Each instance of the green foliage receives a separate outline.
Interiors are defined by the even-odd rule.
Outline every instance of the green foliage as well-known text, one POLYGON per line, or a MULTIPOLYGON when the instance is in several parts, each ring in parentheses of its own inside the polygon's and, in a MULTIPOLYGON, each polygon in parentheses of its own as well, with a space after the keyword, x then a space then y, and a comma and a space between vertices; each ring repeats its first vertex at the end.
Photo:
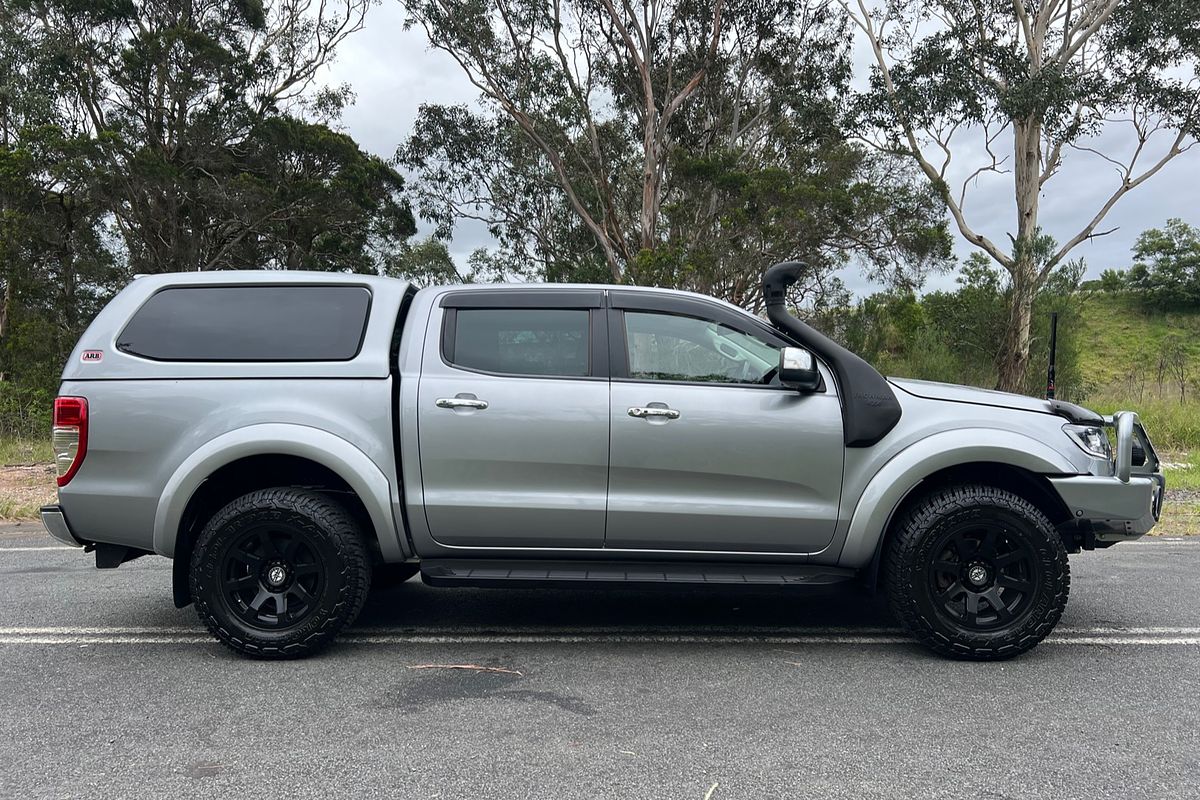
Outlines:
POLYGON ((376 271, 379 267, 378 250, 392 248, 416 230, 397 173, 378 159, 362 153, 352 140, 328 127, 351 96, 344 86, 309 92, 316 75, 342 39, 360 25, 369 0, 316 5, 253 1, 196 5, 167 2, 89 4, 53 0, 20 17, 30 39, 54 68, 52 91, 75 131, 97 145, 93 164, 98 196, 121 238, 122 256, 133 272, 269 267, 376 271))
POLYGON ((1099 282, 1099 288, 1103 291, 1111 293, 1122 291, 1127 288, 1127 275, 1124 271, 1113 269, 1106 269, 1102 271, 1099 282))
MULTIPOLYGON (((51 440, 39 429, 37 435, 33 437, 22 438, 18 435, 8 435, 0 436, 0 467, 16 464, 50 464, 53 460, 53 449, 51 440)), ((53 486, 52 472, 48 477, 48 483, 53 486)), ((5 516, 0 512, 0 517, 5 516)))
MULTIPOLYGON (((816 317, 814 322, 886 374, 992 388, 996 384, 1007 315, 1009 286, 1005 275, 980 254, 973 254, 959 273, 957 290, 932 292, 918 298, 912 291, 893 291, 869 296, 853 307, 830 310, 816 317)), ((1082 262, 1073 262, 1053 272, 1034 301, 1034 343, 1048 347, 1050 311, 1059 313, 1059 331, 1057 343, 1057 396, 1081 400, 1092 387, 1078 364, 1084 344, 1080 322, 1085 301, 1078 291, 1084 268, 1082 262)), ((1032 395, 1044 393, 1047 358, 1031 359, 1023 389, 1032 395)))
POLYGON ((392 256, 383 273, 390 276, 407 278, 422 286, 457 283, 463 281, 445 243, 432 236, 415 243, 406 243, 392 256))
POLYGON ((811 269, 794 299, 809 306, 829 304, 835 270, 858 265, 872 278, 890 285, 919 286, 927 272, 949 264, 949 240, 940 199, 896 158, 850 143, 842 122, 850 72, 847 18, 836 5, 818 1, 726 2, 720 7, 720 36, 712 40, 715 3, 665 2, 646 15, 619 4, 461 0, 448 2, 407 3, 410 24, 423 26, 434 47, 450 52, 481 90, 482 109, 423 105, 411 137, 397 151, 397 160, 414 172, 417 211, 447 237, 458 219, 482 219, 500 244, 490 266, 513 276, 552 280, 606 280, 697 290, 757 309, 761 271, 775 260, 802 259, 811 269), (625 40, 616 30, 656 26, 650 34, 625 40))
MULTIPOLYGON (((14 381, 0 381, 0 441, 16 441, 22 439, 47 439, 50 431, 53 401, 57 387, 50 389, 34 386, 30 386, 14 381)), ((56 374, 61 365, 56 365, 56 374)))
POLYGON ((1168 396, 1162 397, 1151 394, 1140 397, 1127 395, 1114 389, 1098 393, 1088 399, 1088 407, 1102 414, 1111 414, 1120 410, 1135 410, 1150 434, 1156 449, 1171 453, 1193 450, 1200 451, 1200 406, 1193 400, 1181 403, 1177 397, 1168 396))
POLYGON ((1140 293, 1140 298, 1149 306, 1160 309, 1196 308, 1200 303, 1200 230, 1176 218, 1168 220, 1165 229, 1149 229, 1138 237, 1134 250, 1136 260, 1125 277, 1125 286, 1140 293))

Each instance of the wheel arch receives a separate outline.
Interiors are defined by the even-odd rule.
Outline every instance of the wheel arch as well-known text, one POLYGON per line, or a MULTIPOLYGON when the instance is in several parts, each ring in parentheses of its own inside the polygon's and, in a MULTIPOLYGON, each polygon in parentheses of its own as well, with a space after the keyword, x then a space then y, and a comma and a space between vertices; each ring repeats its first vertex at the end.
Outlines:
POLYGON ((289 485, 313 487, 336 494, 367 533, 368 542, 384 560, 398 561, 408 557, 397 530, 390 501, 390 484, 387 477, 367 455, 349 442, 327 432, 304 426, 268 424, 239 429, 214 439, 195 451, 175 470, 161 496, 155 519, 154 551, 174 559, 175 602, 179 607, 191 601, 186 587, 191 547, 205 519, 233 498, 258 489, 289 485))
MULTIPOLYGON (((1006 490, 1030 502, 1056 526, 1071 519, 1071 513, 1046 476, 1007 463, 987 462, 971 462, 944 468, 928 476, 911 489, 890 513, 876 544, 867 572, 868 585, 872 590, 877 586, 884 548, 898 523, 913 506, 938 489, 953 485, 975 484, 1006 490)), ((1069 544, 1064 537, 1064 545, 1069 544)))
POLYGON ((879 554, 892 524, 908 506, 933 489, 951 482, 972 482, 1007 489, 1029 500, 1056 523, 1068 517, 1070 513, 1048 479, 1048 475, 1074 474, 1076 470, 1066 457, 1043 443, 1026 436, 1006 431, 982 429, 949 432, 924 438, 895 456, 869 480, 855 508, 840 559, 840 565, 870 569, 869 580, 874 581, 879 554))

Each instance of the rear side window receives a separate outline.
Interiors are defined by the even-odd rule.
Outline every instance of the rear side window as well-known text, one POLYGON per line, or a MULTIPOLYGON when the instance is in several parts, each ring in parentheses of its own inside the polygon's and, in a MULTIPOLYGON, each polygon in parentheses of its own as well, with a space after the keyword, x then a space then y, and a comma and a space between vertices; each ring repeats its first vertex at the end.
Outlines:
POLYGON ((157 292, 135 313, 118 338, 118 350, 151 359, 169 361, 341 361, 353 359, 359 351, 366 326, 371 296, 368 289, 356 286, 233 286, 225 287, 176 287, 157 292))
POLYGON ((516 309, 460 309, 446 312, 453 315, 453 320, 448 319, 444 350, 447 360, 459 367, 503 374, 581 377, 589 375, 589 312, 585 310, 569 310, 530 308, 516 309))

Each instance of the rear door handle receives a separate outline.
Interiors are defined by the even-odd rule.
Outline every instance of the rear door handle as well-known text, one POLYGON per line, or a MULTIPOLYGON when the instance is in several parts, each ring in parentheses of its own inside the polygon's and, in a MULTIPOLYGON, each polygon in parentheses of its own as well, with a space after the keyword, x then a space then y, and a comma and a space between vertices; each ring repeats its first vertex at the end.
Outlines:
POLYGON ((680 418, 680 412, 674 409, 658 407, 630 407, 628 410, 628 415, 636 418, 662 418, 672 420, 680 418))
POLYGON ((487 401, 476 399, 454 397, 456 398, 440 398, 435 401, 436 407, 450 409, 465 408, 481 410, 487 409, 489 405, 487 401))

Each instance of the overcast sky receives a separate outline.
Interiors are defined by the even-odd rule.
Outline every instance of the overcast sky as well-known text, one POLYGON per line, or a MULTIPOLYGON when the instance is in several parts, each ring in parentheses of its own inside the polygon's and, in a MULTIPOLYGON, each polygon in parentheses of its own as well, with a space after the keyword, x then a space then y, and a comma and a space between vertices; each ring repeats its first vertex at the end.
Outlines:
MULTIPOLYGON (((346 40, 329 74, 330 83, 349 82, 358 99, 343 117, 348 132, 367 150, 388 159, 409 132, 421 103, 453 104, 472 101, 478 96, 456 63, 443 53, 430 50, 421 30, 404 31, 402 6, 394 0, 385 0, 369 14, 365 29, 346 40)), ((1145 228, 1162 226, 1169 217, 1180 217, 1194 225, 1200 225, 1200 151, 1199 147, 1175 159, 1163 171, 1124 197, 1097 229, 1117 228, 1116 232, 1077 246, 1071 256, 1086 258, 1089 276, 1097 276, 1104 268, 1128 266, 1133 241, 1145 228)), ((1115 169, 1088 153, 1068 152, 1062 171, 1048 183, 1040 205, 1042 229, 1062 243, 1081 229, 1119 183, 1115 169)), ((967 191, 966 215, 973 226, 1005 249, 1014 223, 1011 175, 989 175, 967 191)), ((481 224, 459 225, 450 249, 461 266, 470 252, 492 241, 481 224)), ((980 165, 970 157, 980 151, 978 145, 963 149, 960 161, 950 169, 960 180, 980 165)), ((1102 143, 1107 153, 1125 153, 1131 137, 1125 130, 1108 135, 1102 143)), ((853 269, 842 277, 857 295, 875 290, 853 269)), ((926 289, 951 287, 954 281, 952 275, 931 277, 926 289)), ((955 251, 961 260, 972 251, 955 232, 955 251)))

